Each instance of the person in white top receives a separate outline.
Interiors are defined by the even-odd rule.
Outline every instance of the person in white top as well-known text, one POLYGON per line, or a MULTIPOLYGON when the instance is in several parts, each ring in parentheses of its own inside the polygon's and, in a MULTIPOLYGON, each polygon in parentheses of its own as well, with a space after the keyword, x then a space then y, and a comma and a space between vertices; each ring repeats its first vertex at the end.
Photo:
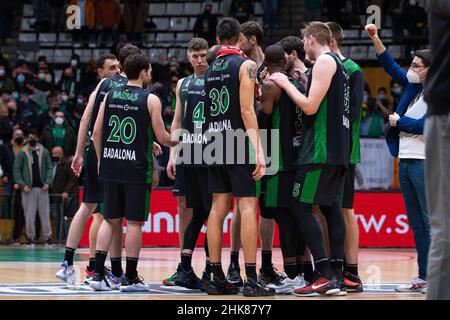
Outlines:
POLYGON ((424 172, 425 162, 425 144, 423 134, 423 126, 427 111, 427 105, 423 97, 423 89, 432 57, 430 50, 420 50, 416 51, 409 70, 405 72, 394 60, 386 49, 378 36, 376 27, 369 24, 366 28, 374 44, 378 60, 386 71, 393 79, 404 87, 404 91, 398 105, 395 113, 389 116, 390 126, 386 138, 391 154, 400 158, 399 167, 399 177, 401 189, 404 199, 409 224, 413 232, 418 258, 419 275, 408 284, 398 286, 395 291, 414 292, 424 292, 426 288, 427 265, 428 253, 431 241, 429 220, 425 192, 424 172))

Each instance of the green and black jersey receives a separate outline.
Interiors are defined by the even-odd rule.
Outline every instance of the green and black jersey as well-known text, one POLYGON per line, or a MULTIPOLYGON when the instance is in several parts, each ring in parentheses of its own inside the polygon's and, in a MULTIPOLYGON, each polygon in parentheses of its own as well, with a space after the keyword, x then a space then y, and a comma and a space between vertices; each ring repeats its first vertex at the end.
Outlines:
POLYGON ((106 98, 103 125, 102 144, 99 178, 106 181, 122 183, 131 183, 135 184, 139 183, 148 184, 152 184, 153 164, 152 158, 153 148, 153 141, 154 133, 151 124, 151 120, 148 108, 148 92, 140 87, 125 85, 123 87, 110 91, 106 98))
POLYGON ((92 113, 88 134, 90 139, 92 137, 93 129, 97 118, 101 103, 103 102, 104 98, 109 91, 120 87, 126 84, 129 80, 125 77, 120 75, 116 75, 108 78, 103 81, 100 85, 95 98, 92 113))
MULTIPOLYGON (((314 115, 304 115, 302 123, 301 138, 300 148, 296 165, 313 164, 318 163, 334 165, 342 165, 347 166, 349 162, 350 139, 349 134, 349 113, 350 109, 349 82, 349 77, 338 56, 333 53, 330 52, 326 53, 331 56, 336 62, 336 71, 331 81, 330 86, 317 111, 314 115)), ((310 72, 307 93, 309 93, 313 72, 310 72)))
POLYGON ((183 123, 185 115, 186 109, 186 102, 188 94, 188 89, 190 82, 193 77, 193 74, 189 76, 184 78, 181 83, 180 86, 179 92, 181 111, 181 125, 183 128, 183 123))
POLYGON ((204 114, 205 106, 207 101, 205 89, 205 79, 203 75, 199 77, 192 77, 189 82, 186 98, 186 111, 182 126, 184 130, 182 136, 182 151, 188 154, 179 154, 183 161, 183 165, 197 165, 204 166, 203 152, 203 148, 207 141, 204 134, 206 129, 204 114))
POLYGON ((216 153, 212 155, 213 162, 212 165, 223 165, 250 164, 250 145, 249 138, 245 137, 243 141, 239 141, 238 135, 243 137, 246 130, 241 114, 240 97, 240 87, 239 74, 241 65, 248 59, 239 55, 229 54, 218 58, 210 65, 205 75, 205 89, 207 100, 205 111, 201 116, 205 118, 207 128, 208 144, 220 147, 214 149, 216 153))
POLYGON ((350 140, 350 163, 355 164, 360 162, 360 134, 361 112, 361 105, 363 100, 364 90, 364 79, 362 70, 359 65, 350 59, 343 59, 343 65, 349 75, 350 97, 350 140))
MULTIPOLYGON (((300 108, 291 100, 285 91, 282 91, 279 99, 274 107, 271 119, 271 129, 279 130, 278 135, 277 148, 279 153, 278 158, 279 159, 277 171, 284 171, 294 169, 295 165, 295 161, 299 151, 301 134, 302 112, 300 108)), ((290 78, 290 82, 302 93, 304 94, 305 90, 302 84, 297 79, 290 78)))

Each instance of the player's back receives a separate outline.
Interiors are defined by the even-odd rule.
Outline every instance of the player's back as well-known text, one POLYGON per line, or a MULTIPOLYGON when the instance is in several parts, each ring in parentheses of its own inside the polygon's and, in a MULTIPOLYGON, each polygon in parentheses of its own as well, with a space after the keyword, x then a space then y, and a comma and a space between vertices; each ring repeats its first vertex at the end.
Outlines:
POLYGON ((103 124, 102 145, 99 176, 102 180, 126 183, 143 183, 150 184, 152 181, 152 170, 153 132, 150 115, 148 109, 148 92, 141 88, 136 86, 125 85, 119 88, 111 90, 106 98, 103 124))

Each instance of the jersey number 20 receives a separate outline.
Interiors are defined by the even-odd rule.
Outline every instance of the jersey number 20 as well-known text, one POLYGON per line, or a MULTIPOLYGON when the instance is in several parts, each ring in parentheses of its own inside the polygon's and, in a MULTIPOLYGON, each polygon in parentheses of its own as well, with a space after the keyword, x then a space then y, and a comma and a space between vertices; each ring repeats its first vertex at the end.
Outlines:
POLYGON ((135 140, 136 134, 136 124, 134 119, 130 117, 126 117, 121 121, 116 115, 112 115, 109 121, 109 126, 113 126, 113 127, 107 141, 116 143, 121 141, 125 144, 131 144, 135 140))

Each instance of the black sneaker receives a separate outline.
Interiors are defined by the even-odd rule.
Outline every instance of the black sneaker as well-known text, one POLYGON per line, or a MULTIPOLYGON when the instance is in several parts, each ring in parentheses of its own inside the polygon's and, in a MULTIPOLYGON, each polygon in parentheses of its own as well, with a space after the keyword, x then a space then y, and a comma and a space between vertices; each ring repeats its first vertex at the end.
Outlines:
POLYGON ((32 239, 28 238, 27 239, 27 240, 25 244, 23 245, 26 247, 28 247, 33 248, 35 245, 34 241, 32 239))
POLYGON ((225 279, 223 280, 216 279, 212 277, 211 281, 208 282, 205 288, 205 292, 206 291, 208 295, 230 295, 239 293, 239 288, 225 279))
POLYGON ((234 263, 230 263, 227 273, 227 280, 232 284, 238 287, 242 287, 243 285, 243 280, 240 274, 240 269, 239 265, 235 265, 234 263))
POLYGON ((204 284, 203 283, 196 275, 192 267, 186 270, 183 267, 180 262, 177 269, 177 278, 175 281, 175 285, 178 286, 184 287, 190 289, 200 289, 204 288, 204 284))
POLYGON ((274 286, 280 286, 282 285, 281 281, 284 279, 283 277, 272 265, 270 268, 260 269, 260 272, 258 276, 258 282, 265 286, 271 284, 274 286))
POLYGON ((146 292, 150 291, 150 287, 146 284, 144 282, 142 277, 138 276, 137 275, 134 279, 130 279, 125 276, 122 276, 122 281, 120 287, 120 291, 123 292, 146 292))
POLYGON ((363 285, 361 280, 359 276, 358 275, 354 275, 348 272, 344 272, 344 281, 347 292, 352 293, 358 293, 363 292, 363 285))
POLYGON ((269 296, 273 296, 276 293, 274 289, 270 288, 267 287, 263 285, 251 278, 247 278, 249 279, 244 283, 243 290, 242 292, 244 296, 249 297, 269 296))
POLYGON ((53 241, 50 239, 49 239, 45 241, 45 247, 54 247, 53 241))
POLYGON ((205 285, 211 281, 210 273, 207 273, 205 270, 202 275, 202 280, 205 284, 205 285))

